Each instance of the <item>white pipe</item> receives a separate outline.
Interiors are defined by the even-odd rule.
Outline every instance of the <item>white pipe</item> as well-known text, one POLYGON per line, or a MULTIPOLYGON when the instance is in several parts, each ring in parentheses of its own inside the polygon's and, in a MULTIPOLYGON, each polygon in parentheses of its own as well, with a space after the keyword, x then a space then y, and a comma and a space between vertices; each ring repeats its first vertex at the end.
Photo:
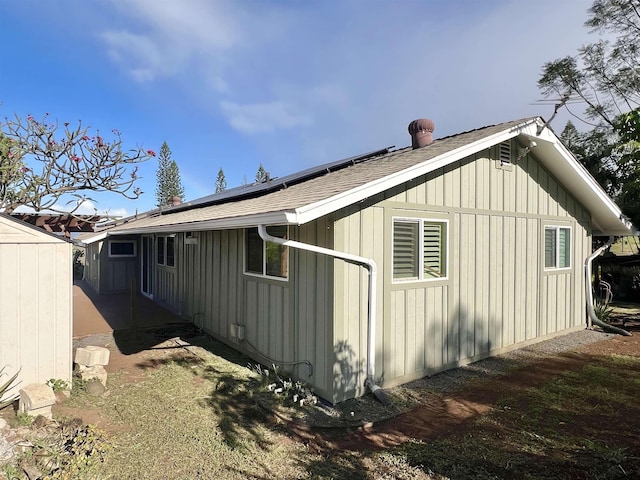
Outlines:
POLYGON ((602 254, 605 250, 611 246, 614 241, 614 237, 610 236, 607 242, 585 259, 585 286, 586 294, 588 319, 587 328, 592 328, 592 319, 596 316, 595 314, 593 294, 592 278, 592 264, 593 260, 602 254))
POLYGON ((376 386, 374 381, 375 373, 375 349, 376 327, 376 290, 377 268, 376 262, 372 259, 297 241, 272 236, 268 234, 265 225, 261 224, 258 227, 258 232, 261 238, 265 241, 297 249, 309 251, 337 258, 364 266, 368 269, 369 276, 368 289, 368 327, 367 348, 368 352, 367 365, 367 378, 365 384, 373 391, 381 388, 376 386))

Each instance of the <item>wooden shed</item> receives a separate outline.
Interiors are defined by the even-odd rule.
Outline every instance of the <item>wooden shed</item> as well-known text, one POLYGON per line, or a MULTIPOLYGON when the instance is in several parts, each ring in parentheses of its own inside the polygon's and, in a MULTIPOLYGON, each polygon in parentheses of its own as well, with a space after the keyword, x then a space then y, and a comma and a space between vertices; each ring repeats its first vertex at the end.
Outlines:
POLYGON ((196 323, 212 335, 259 360, 285 364, 326 399, 335 402, 364 394, 370 385, 391 386, 584 327, 588 285, 583 269, 594 235, 626 235, 634 229, 615 204, 540 118, 529 118, 486 127, 398 150, 384 149, 249 186, 241 187, 121 224, 85 240, 95 252, 87 261, 97 263, 111 286, 136 278, 141 292, 196 323), (116 262, 131 263, 134 268, 119 268, 116 262), (128 277, 116 281, 117 271, 128 277))
POLYGON ((21 369, 19 379, 22 386, 34 383, 44 383, 51 378, 72 381, 72 243, 63 237, 57 236, 4 214, 0 213, 0 367, 6 367, 5 373, 12 374, 21 369))

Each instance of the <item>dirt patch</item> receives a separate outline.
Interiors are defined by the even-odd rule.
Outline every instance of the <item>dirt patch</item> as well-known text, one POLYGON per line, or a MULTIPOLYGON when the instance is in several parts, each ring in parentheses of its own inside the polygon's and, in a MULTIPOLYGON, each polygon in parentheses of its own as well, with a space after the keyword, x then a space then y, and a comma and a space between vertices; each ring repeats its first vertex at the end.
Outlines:
POLYGON ((565 372, 582 368, 591 360, 587 355, 570 354, 551 358, 528 366, 506 375, 482 381, 453 395, 444 395, 427 403, 386 421, 345 432, 340 429, 310 429, 300 425, 292 425, 291 430, 296 437, 316 449, 335 448, 343 450, 358 451, 389 448, 412 440, 431 440, 452 434, 463 429, 479 416, 487 414, 495 403, 502 399, 529 388, 539 386, 565 372))
MULTIPOLYGON (((618 355, 640 357, 640 322, 638 326, 632 325, 626 325, 625 328, 632 333, 632 336, 615 336, 606 341, 599 342, 581 347, 578 351, 585 354, 598 356, 609 355, 618 355)), ((618 326, 622 327, 621 322, 618 326)))

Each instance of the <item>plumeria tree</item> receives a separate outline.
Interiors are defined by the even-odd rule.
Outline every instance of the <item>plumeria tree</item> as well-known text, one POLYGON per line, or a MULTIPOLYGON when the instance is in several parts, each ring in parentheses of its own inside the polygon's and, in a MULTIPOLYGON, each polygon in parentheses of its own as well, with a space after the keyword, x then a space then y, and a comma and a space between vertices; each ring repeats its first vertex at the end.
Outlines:
POLYGON ((0 211, 10 213, 20 206, 28 207, 36 211, 46 210, 63 213, 73 213, 87 200, 93 200, 88 196, 95 192, 115 192, 129 199, 137 199, 142 192, 136 185, 138 164, 155 155, 153 151, 140 148, 124 149, 120 131, 112 130, 108 138, 96 130, 94 134, 79 121, 76 126, 66 122, 62 124, 45 114, 43 118, 37 119, 30 115, 24 119, 17 115, 0 121, 0 211))

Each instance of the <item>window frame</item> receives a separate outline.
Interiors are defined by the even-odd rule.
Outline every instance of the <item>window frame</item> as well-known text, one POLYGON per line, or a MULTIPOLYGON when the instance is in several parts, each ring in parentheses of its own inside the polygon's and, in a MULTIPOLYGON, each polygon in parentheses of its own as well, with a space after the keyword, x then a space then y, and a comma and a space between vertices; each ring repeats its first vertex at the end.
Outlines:
POLYGON ((444 218, 422 217, 398 216, 391 217, 391 254, 390 256, 391 268, 390 267, 392 285, 419 282, 439 282, 449 280, 449 243, 450 229, 449 220, 444 218), (418 241, 417 264, 416 268, 418 273, 417 277, 403 278, 396 278, 394 271, 394 255, 396 222, 412 223, 417 224, 418 230, 418 241), (424 236, 425 224, 436 224, 444 226, 444 231, 441 235, 440 254, 445 275, 436 277, 427 277, 424 272, 425 234, 424 236), (444 252, 441 251, 444 245, 444 252))
POLYGON ((572 227, 569 225, 544 225, 542 242, 543 250, 542 257, 544 272, 567 271, 573 269, 573 249, 572 245, 573 241, 572 227), (565 252, 564 257, 568 259, 569 266, 560 266, 560 259, 562 258, 560 250, 560 230, 565 230, 569 232, 569 241, 564 243, 566 247, 568 245, 569 252, 565 252), (547 231, 555 231, 554 240, 554 266, 547 266, 547 257, 546 253, 547 249, 547 231))
MULTIPOLYGON (((257 233, 257 227, 244 228, 244 235, 243 254, 244 258, 243 273, 249 276, 287 282, 289 281, 290 263, 289 247, 285 246, 283 247, 286 249, 284 261, 286 262, 286 276, 276 276, 267 274, 267 257, 266 244, 271 242, 265 242, 258 234, 262 247, 262 272, 252 271, 248 270, 249 256, 249 232, 255 230, 257 233)), ((290 232, 289 225, 271 225, 267 227, 267 231, 270 235, 275 236, 272 232, 269 232, 269 228, 274 227, 285 227, 286 229, 285 237, 280 237, 286 239, 290 238, 290 232)))
POLYGON ((171 268, 176 268, 175 242, 176 234, 172 234, 170 235, 158 235, 156 238, 156 256, 155 254, 156 265, 171 268), (169 246, 170 242, 172 246, 172 255, 169 257, 169 246), (172 259, 172 263, 168 263, 170 258, 172 259))
POLYGON ((109 240, 108 245, 108 258, 132 258, 137 257, 137 240, 109 240), (112 244, 131 244, 133 247, 133 254, 122 254, 112 253, 112 244))

